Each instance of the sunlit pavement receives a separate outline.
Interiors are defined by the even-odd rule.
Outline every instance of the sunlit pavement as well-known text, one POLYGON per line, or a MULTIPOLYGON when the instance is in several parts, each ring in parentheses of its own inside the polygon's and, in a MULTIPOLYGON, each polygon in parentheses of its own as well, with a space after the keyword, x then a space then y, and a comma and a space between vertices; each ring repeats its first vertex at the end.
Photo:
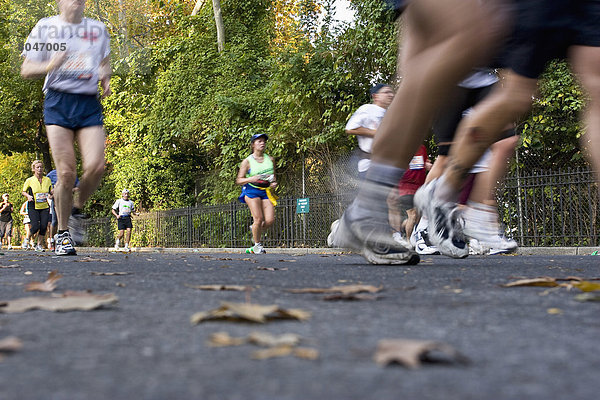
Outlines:
POLYGON ((600 277, 600 256, 495 256, 455 260, 439 256, 425 257, 420 265, 407 267, 369 266, 357 255, 311 254, 269 254, 265 255, 146 252, 126 254, 82 251, 80 256, 59 258, 47 253, 5 251, 0 261, 0 303, 28 296, 49 296, 72 291, 90 291, 94 294, 115 293, 118 303, 93 311, 52 312, 39 310, 0 315, 0 340, 13 335, 22 341, 22 349, 5 355, 0 364, 0 399, 355 399, 584 399, 597 398, 600 361, 597 350, 600 327, 600 302, 580 302, 575 297, 583 292, 571 286, 506 288, 500 285, 522 278, 548 277, 593 279, 600 277), (382 368, 373 361, 378 341, 387 337, 432 340, 450 344, 472 361, 467 366, 447 362, 427 363, 413 370, 397 365, 382 368), (215 332, 226 332, 233 337, 245 337, 255 330, 275 334, 292 333, 302 336, 301 346, 319 351, 317 361, 289 355, 259 361, 250 357, 259 348, 249 343, 233 347, 211 347, 206 343, 215 332), (213 310, 224 301, 275 304, 283 308, 299 308, 313 314, 307 321, 275 320, 264 324, 215 320, 192 326, 189 319, 195 312, 213 310), (295 288, 321 288, 355 284, 382 286, 376 300, 348 301, 325 301, 325 294, 297 294, 286 291, 295 288), (63 275, 52 293, 25 292, 26 283, 45 280, 53 269, 63 275), (243 285, 252 289, 242 291, 206 291, 189 287, 204 284, 243 285), (130 274, 100 275, 117 272, 130 274))

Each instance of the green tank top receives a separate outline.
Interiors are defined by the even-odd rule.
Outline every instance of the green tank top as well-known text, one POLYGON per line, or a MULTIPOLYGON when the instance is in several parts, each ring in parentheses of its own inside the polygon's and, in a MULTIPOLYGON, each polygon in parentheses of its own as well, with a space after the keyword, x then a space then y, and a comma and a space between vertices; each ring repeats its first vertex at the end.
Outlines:
MULTIPOLYGON (((258 175, 270 175, 274 174, 274 167, 272 159, 267 154, 263 154, 263 163, 260 163, 251 155, 247 157, 250 167, 246 175, 246 178, 258 175)), ((248 184, 256 188, 260 188, 250 183, 248 184)))

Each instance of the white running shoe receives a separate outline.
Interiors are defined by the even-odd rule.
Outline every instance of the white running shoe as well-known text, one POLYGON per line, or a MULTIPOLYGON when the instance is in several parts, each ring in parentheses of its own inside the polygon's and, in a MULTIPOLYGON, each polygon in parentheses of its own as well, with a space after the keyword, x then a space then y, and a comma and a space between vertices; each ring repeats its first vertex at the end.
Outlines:
POLYGON ((440 253, 438 249, 434 246, 430 245, 427 234, 426 230, 422 231, 416 231, 415 236, 414 234, 416 240, 415 245, 415 250, 418 254, 425 255, 439 255, 440 253))
POLYGON ((476 254, 491 254, 511 253, 517 250, 518 244, 514 240, 506 238, 503 234, 500 233, 500 228, 498 222, 498 217, 496 212, 483 211, 474 207, 468 207, 464 214, 464 219, 465 223, 464 232, 471 240, 475 239, 474 244, 478 245, 476 254))
POLYGON ((463 234, 463 222, 460 211, 454 202, 446 202, 436 197, 435 192, 440 178, 432 180, 430 183, 421 186, 414 196, 414 200, 415 204, 423 215, 428 219, 428 225, 429 241, 443 254, 455 258, 466 258, 469 254, 468 247, 463 234))
POLYGON ((45 249, 39 244, 37 244, 34 249, 37 252, 45 252, 45 249))
POLYGON ((26 239, 24 242, 23 240, 21 247, 22 249, 27 250, 28 248, 28 242, 26 239))
POLYGON ((77 255, 74 245, 73 241, 69 232, 68 231, 61 234, 57 234, 54 236, 55 244, 55 254, 60 256, 67 255, 77 255))
POLYGON ((342 216, 339 220, 334 221, 331 226, 331 232, 328 237, 327 242, 330 247, 338 247, 345 248, 357 251, 371 264, 396 264, 415 265, 420 261, 419 257, 411 248, 394 240, 391 228, 375 221, 368 219, 349 221, 348 215, 350 207, 342 216))

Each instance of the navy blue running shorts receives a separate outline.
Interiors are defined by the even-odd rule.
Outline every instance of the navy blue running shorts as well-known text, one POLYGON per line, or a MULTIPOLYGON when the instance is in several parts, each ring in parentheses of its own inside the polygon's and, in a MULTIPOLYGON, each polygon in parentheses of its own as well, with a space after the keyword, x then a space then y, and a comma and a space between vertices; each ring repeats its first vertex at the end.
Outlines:
POLYGON ((86 127, 103 125, 102 107, 97 95, 74 94, 61 92, 49 89, 46 94, 44 102, 44 121, 45 125, 57 125, 74 131, 86 127))

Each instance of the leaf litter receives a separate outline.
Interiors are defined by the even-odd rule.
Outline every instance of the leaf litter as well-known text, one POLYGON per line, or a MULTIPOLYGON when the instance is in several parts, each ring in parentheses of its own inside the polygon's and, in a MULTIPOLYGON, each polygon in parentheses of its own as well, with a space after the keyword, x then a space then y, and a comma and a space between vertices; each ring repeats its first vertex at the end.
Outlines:
POLYGON ((217 284, 211 285, 198 285, 184 284, 184 286, 195 289, 211 291, 245 291, 249 289, 249 286, 235 285, 221 285, 217 284))
POLYGON ((75 311, 75 310, 88 311, 96 309, 118 302, 118 297, 112 293, 101 295, 96 295, 86 292, 66 292, 61 295, 57 295, 49 297, 27 297, 9 301, 0 301, 0 313, 19 313, 32 310, 42 310, 58 312, 75 311))
POLYGON ((319 294, 326 293, 331 294, 322 298, 327 301, 369 301, 378 300, 382 298, 374 294, 381 291, 384 288, 381 286, 377 287, 372 285, 354 284, 356 285, 349 285, 335 286, 328 288, 313 288, 293 289, 289 289, 288 292, 295 293, 314 293, 319 294))
POLYGON ((133 273, 131 272, 93 272, 92 270, 91 275, 96 276, 119 276, 130 275, 133 273))
POLYGON ((24 346, 20 338, 12 336, 10 336, 0 340, 0 362, 2 362, 6 354, 17 352, 24 346))
POLYGON ((191 316, 190 320, 193 325, 208 321, 218 320, 238 322, 250 322, 263 323, 274 320, 285 319, 293 319, 301 321, 305 321, 311 317, 311 313, 300 309, 283 309, 276 305, 264 305, 249 303, 222 302, 220 307, 209 311, 196 313, 191 316))
POLYGON ((423 362, 437 362, 461 364, 467 364, 471 361, 455 349, 450 345, 442 342, 404 339, 382 339, 378 343, 376 352, 374 356, 374 360, 379 366, 384 367, 396 363, 411 369, 416 369, 420 367, 423 362))
POLYGON ((64 276, 60 274, 59 275, 58 270, 54 270, 50 272, 47 280, 43 282, 36 282, 38 281, 28 283, 25 287, 25 291, 31 291, 52 292, 56 288, 57 282, 64 276))
POLYGON ((247 337, 232 337, 226 332, 218 332, 210 336, 208 345, 214 347, 237 346, 248 344, 260 346, 266 348, 252 352, 251 358, 257 360, 262 360, 277 357, 282 357, 292 355, 296 357, 304 359, 315 360, 319 358, 319 354, 318 349, 302 347, 297 347, 302 339, 299 335, 288 333, 278 335, 274 335, 264 332, 251 332, 247 337))

